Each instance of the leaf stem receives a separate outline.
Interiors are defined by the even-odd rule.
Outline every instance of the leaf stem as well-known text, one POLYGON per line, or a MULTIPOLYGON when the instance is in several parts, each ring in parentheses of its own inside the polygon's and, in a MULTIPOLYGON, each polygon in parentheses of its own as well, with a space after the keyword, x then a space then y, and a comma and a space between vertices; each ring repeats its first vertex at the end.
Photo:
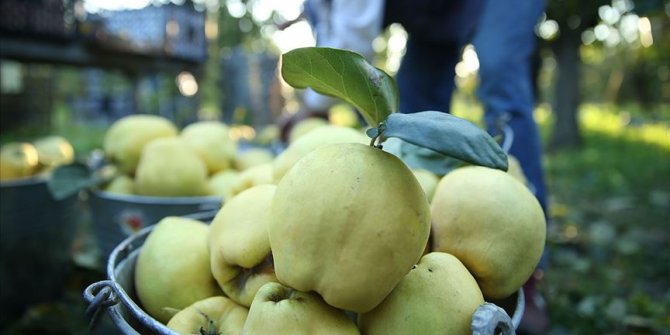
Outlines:
POLYGON ((381 143, 383 138, 383 133, 386 128, 385 124, 384 122, 380 122, 378 126, 374 128, 371 128, 366 131, 366 133, 371 139, 369 146, 373 146, 378 148, 381 149, 382 147, 381 143), (377 145, 375 145, 375 142, 377 142, 377 145))

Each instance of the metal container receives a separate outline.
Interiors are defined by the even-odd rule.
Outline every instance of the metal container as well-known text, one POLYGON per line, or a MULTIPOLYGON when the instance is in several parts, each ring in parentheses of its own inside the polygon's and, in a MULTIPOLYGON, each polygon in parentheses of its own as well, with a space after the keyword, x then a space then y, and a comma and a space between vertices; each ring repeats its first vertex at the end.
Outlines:
MULTIPOLYGON (((111 251, 106 267, 108 280, 100 281, 89 285, 84 292, 84 297, 89 304, 86 312, 92 317, 91 324, 94 328, 101 313, 105 312, 118 331, 123 334, 154 334, 179 335, 144 312, 138 304, 134 286, 134 276, 135 264, 140 250, 146 239, 155 226, 153 224, 141 229, 136 233, 126 238, 111 251)), ((211 222, 219 209, 194 213, 182 216, 205 222, 211 222)))
MULTIPOLYGON (((89 285, 84 292, 84 298, 90 303, 87 311, 93 318, 92 324, 94 324, 100 313, 105 311, 118 330, 123 334, 144 334, 179 335, 144 312, 138 304, 134 286, 134 269, 138 253, 154 226, 149 226, 125 240, 115 248, 111 254, 107 264, 107 272, 108 280, 100 281, 89 285)), ((486 303, 480 306, 473 316, 472 327, 474 335, 493 335, 501 331, 504 335, 514 334, 514 331, 518 326, 524 311, 524 302, 523 291, 519 289, 511 319, 502 308, 492 303, 486 303)), ((213 216, 210 212, 188 217, 206 222, 210 221, 213 216)))
POLYGON ((217 196, 181 197, 162 197, 116 194, 98 190, 92 190, 89 199, 94 235, 101 252, 101 256, 103 260, 107 259, 115 247, 125 239, 149 225, 156 223, 168 216, 179 216, 219 209, 222 204, 222 198, 217 196))
POLYGON ((77 229, 80 204, 76 195, 60 200, 55 200, 48 189, 46 179, 36 177, 27 179, 0 182, 0 320, 5 321, 17 316, 30 305, 37 303, 56 300, 62 295, 65 280, 71 267, 72 245, 77 229))

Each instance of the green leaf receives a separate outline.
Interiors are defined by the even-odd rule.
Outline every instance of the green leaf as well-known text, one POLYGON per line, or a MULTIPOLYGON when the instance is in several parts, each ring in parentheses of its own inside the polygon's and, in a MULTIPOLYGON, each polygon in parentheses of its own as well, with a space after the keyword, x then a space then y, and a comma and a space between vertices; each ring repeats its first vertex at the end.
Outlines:
POLYGON ((353 105, 362 115, 370 126, 375 127, 392 113, 399 110, 399 95, 395 80, 385 72, 371 65, 359 54, 349 51, 331 48, 311 47, 294 49, 282 55, 282 64, 281 71, 283 79, 290 85, 296 88, 310 88, 319 93, 339 98, 353 105))
POLYGON ((49 190, 55 199, 60 200, 67 198, 79 192, 80 190, 100 185, 109 180, 102 175, 94 172, 85 164, 76 162, 71 164, 59 166, 53 170, 47 184, 49 190))
POLYGON ((427 148, 422 147, 409 143, 398 138, 387 138, 383 143, 383 150, 388 152, 398 157, 409 167, 413 169, 424 169, 430 171, 439 176, 443 176, 452 170, 468 163, 466 163, 460 160, 437 152, 427 148))
POLYGON ((508 167, 506 154, 495 140, 485 131, 471 122, 444 112, 430 111, 408 114, 395 113, 389 116, 385 122, 382 136, 386 138, 393 137, 399 138, 405 141, 434 151, 444 155, 459 159, 468 163, 499 169, 506 171, 508 167))
POLYGON ((369 138, 374 139, 375 139, 380 136, 380 132, 379 128, 375 128, 377 127, 373 128, 369 128, 366 130, 366 134, 369 138))

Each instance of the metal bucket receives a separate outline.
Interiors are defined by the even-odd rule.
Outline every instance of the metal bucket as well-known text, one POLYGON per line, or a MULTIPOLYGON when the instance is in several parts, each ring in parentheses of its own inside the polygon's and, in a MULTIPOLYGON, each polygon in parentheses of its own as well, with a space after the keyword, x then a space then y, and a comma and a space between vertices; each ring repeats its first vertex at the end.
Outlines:
MULTIPOLYGON (((141 229, 136 233, 126 238, 112 250, 107 263, 106 269, 108 280, 100 281, 89 285, 84 292, 84 298, 90 304, 86 311, 92 317, 91 324, 94 328, 101 312, 106 312, 116 328, 123 334, 154 334, 179 335, 144 312, 138 304, 134 286, 134 276, 135 264, 140 250, 146 239, 155 226, 153 224, 141 229)), ((211 210, 182 216, 205 222, 210 222, 219 210, 211 210)))
MULTIPOLYGON (((92 325, 101 312, 105 311, 119 331, 123 334, 144 334, 179 335, 150 316, 138 306, 134 285, 134 269, 136 260, 143 244, 154 226, 149 226, 125 240, 115 248, 111 254, 107 264, 107 270, 108 280, 100 281, 89 285, 84 292, 84 298, 90 303, 87 311, 93 318, 92 325)), ((497 334, 496 330, 501 330, 504 335, 514 334, 514 331, 518 326, 524 311, 524 301, 523 292, 521 288, 516 296, 516 303, 513 309, 511 319, 505 310, 492 303, 486 303, 480 306, 473 316, 472 327, 474 335, 492 335, 497 334)), ((214 215, 210 213, 202 213, 201 215, 188 217, 209 222, 214 215)))
POLYGON ((0 318, 3 322, 19 315, 30 305, 37 303, 56 300, 62 296, 64 283, 71 267, 72 245, 78 225, 79 203, 76 195, 60 200, 55 200, 48 189, 46 179, 42 178, 32 178, 20 180, 0 182, 0 318))
POLYGON ((128 237, 149 225, 156 223, 166 216, 179 216, 219 209, 222 204, 222 198, 217 196, 185 197, 160 197, 116 194, 98 190, 92 190, 89 199, 95 239, 100 249, 102 259, 106 260, 116 246, 128 237))

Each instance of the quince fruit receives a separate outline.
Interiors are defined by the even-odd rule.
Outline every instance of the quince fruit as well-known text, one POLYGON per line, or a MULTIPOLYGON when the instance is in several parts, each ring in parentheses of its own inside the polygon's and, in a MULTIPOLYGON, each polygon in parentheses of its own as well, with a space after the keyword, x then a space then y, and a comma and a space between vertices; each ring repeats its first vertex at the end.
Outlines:
POLYGON ((372 146, 353 143, 324 145, 306 155, 293 166, 277 185, 269 228, 270 243, 274 258, 276 275, 280 282, 301 291, 314 291, 320 294, 329 305, 346 310, 365 313, 378 305, 420 258, 428 240, 430 229, 430 213, 428 201, 420 185, 408 167, 397 157, 372 146))

